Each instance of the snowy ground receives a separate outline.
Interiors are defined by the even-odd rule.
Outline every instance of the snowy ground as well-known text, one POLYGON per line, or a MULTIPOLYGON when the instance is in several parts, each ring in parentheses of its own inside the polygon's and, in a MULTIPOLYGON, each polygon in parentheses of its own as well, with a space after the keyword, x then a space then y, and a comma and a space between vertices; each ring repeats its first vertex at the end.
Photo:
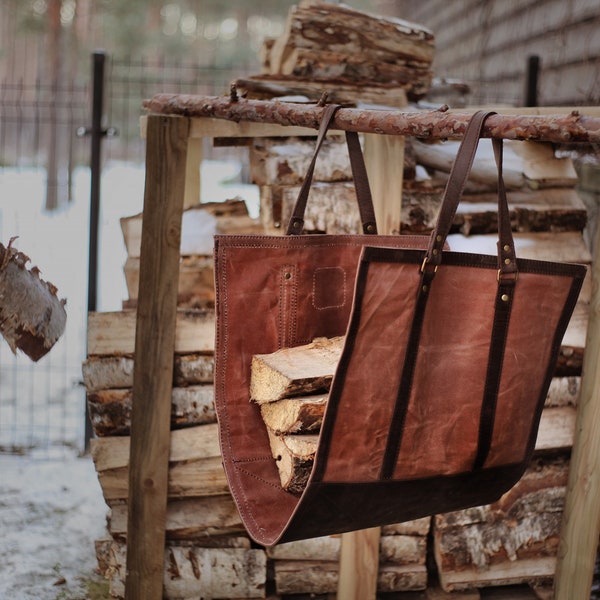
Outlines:
MULTIPOLYGON (((81 363, 85 356, 89 203, 89 170, 83 168, 75 172, 72 203, 50 215, 42 211, 44 173, 38 170, 0 169, 0 241, 6 244, 11 236, 19 235, 14 246, 26 253, 42 272, 42 277, 58 286, 60 297, 67 297, 67 331, 48 355, 35 364, 23 356, 13 356, 4 342, 0 340, 0 597, 15 600, 79 600, 105 597, 89 593, 96 566, 94 540, 105 536, 105 518, 107 513, 91 458, 81 455, 83 444, 84 391, 81 385, 81 363)), ((118 218, 142 211, 144 174, 143 167, 112 163, 104 169, 102 183, 98 311, 119 310, 127 294, 122 268, 126 257, 118 218)), ((238 195, 247 199, 251 215, 257 213, 257 191, 253 186, 220 183, 238 172, 239 165, 207 162, 203 164, 202 201, 224 200, 238 195)))

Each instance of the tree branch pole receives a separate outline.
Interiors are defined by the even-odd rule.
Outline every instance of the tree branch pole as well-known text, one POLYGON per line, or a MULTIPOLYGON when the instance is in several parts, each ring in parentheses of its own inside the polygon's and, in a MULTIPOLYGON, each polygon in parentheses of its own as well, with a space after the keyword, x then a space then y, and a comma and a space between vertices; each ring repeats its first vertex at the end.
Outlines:
MULTIPOLYGON (((252 100, 240 98, 234 88, 229 96, 213 97, 207 96, 158 94, 143 103, 144 108, 151 113, 224 119, 237 122, 244 121, 299 126, 318 129, 326 95, 316 104, 305 104, 272 100, 252 100)), ((337 129, 369 133, 410 136, 425 139, 460 139, 472 114, 455 113, 444 106, 437 110, 405 112, 398 110, 381 110, 357 108, 343 108, 336 113, 333 126, 337 129)), ((486 121, 482 136, 512 140, 542 141, 565 144, 576 143, 600 143, 600 118, 582 115, 575 109, 568 114, 542 115, 516 115, 498 114, 490 116, 486 121)))

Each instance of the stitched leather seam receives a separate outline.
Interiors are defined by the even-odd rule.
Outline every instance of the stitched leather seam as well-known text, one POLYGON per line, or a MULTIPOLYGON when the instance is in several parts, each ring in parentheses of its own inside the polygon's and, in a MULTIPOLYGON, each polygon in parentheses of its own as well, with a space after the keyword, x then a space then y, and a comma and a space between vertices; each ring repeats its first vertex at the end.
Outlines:
POLYGON ((346 305, 347 297, 347 275, 346 270, 341 267, 324 267, 315 269, 313 274, 312 293, 312 305, 314 309, 320 311, 329 309, 334 308, 340 308, 346 305), (316 299, 317 291, 316 287, 316 282, 317 272, 325 270, 335 268, 342 271, 343 279, 343 297, 342 302, 338 304, 320 307, 321 306, 317 306, 316 299))

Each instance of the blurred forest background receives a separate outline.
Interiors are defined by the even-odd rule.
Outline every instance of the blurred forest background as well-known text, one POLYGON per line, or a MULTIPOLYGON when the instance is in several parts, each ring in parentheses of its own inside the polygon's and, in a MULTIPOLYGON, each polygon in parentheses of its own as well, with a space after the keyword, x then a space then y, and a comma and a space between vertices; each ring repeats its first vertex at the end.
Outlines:
MULTIPOLYGON (((143 161, 143 145, 139 137, 138 119, 142 100, 158 92, 220 94, 227 90, 232 79, 258 72, 260 49, 264 39, 276 37, 282 33, 288 11, 294 0, 101 0, 3 0, 0 4, 0 166, 41 166, 47 169, 47 210, 58 207, 70 198, 70 178, 74 167, 88 161, 88 143, 76 137, 77 130, 89 124, 91 105, 91 55, 97 49, 105 50, 107 58, 105 102, 107 125, 118 131, 118 137, 105 144, 107 159, 143 161)), ((394 14, 396 3, 390 0, 356 0, 348 3, 353 7, 387 15, 394 14)))

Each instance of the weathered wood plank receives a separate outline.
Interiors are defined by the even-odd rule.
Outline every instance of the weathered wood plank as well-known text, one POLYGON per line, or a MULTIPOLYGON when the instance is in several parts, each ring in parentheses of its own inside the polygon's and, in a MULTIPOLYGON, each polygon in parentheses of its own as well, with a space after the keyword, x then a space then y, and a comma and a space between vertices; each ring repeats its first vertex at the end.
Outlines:
POLYGON ((183 205, 184 200, 189 124, 187 118, 151 117, 148 123, 144 209, 145 216, 142 231, 139 300, 136 318, 135 342, 136 366, 134 371, 130 461, 128 476, 129 497, 126 595, 129 600, 161 600, 165 536, 164 524, 167 506, 170 404, 176 332, 176 308, 183 205))

